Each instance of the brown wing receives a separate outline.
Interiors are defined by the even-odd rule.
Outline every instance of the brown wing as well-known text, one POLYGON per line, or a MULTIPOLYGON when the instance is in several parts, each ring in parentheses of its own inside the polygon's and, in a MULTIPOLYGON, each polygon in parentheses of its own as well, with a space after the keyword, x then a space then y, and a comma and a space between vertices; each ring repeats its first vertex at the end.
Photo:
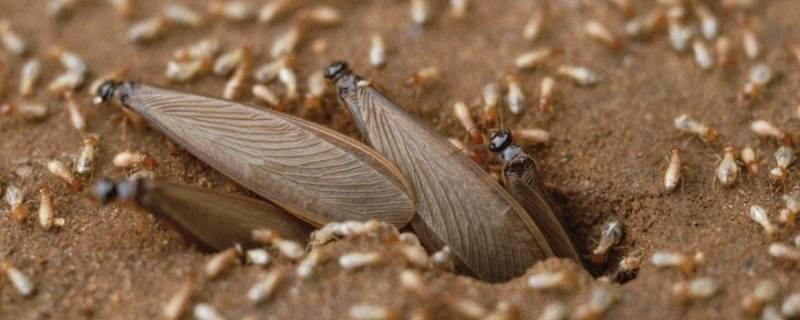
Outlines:
POLYGON ((378 219, 400 227, 405 224, 416 214, 409 186, 398 169, 378 153, 339 133, 291 116, 268 110, 243 105, 228 101, 187 94, 136 84, 126 84, 121 88, 123 103, 134 110, 194 155, 251 190, 285 208, 302 219, 318 226, 331 221, 378 219))
POLYGON ((432 230, 442 243, 450 246, 456 256, 474 273, 483 279, 494 281, 505 280, 522 274, 536 261, 552 256, 552 251, 539 230, 521 206, 484 171, 440 135, 395 104, 370 86, 358 86, 359 79, 351 75, 345 75, 337 78, 340 97, 349 108, 361 133, 372 146, 393 161, 414 185, 419 218, 411 221, 416 230, 432 230), (425 224, 422 229, 414 225, 419 220, 425 224))
POLYGON ((563 226, 563 217, 555 204, 540 181, 534 161, 526 155, 522 155, 509 162, 505 169, 506 187, 509 192, 528 213, 532 219, 540 229, 553 250, 554 254, 561 257, 570 258, 579 263, 581 262, 580 258, 563 226))
POLYGON ((308 236, 314 228, 282 209, 269 203, 239 196, 179 185, 152 181, 147 181, 138 199, 139 204, 156 216, 172 222, 179 231, 202 247, 222 250, 238 243, 246 247, 251 247, 259 244, 252 241, 251 231, 260 228, 267 228, 277 231, 282 237, 303 243, 307 242, 308 236))

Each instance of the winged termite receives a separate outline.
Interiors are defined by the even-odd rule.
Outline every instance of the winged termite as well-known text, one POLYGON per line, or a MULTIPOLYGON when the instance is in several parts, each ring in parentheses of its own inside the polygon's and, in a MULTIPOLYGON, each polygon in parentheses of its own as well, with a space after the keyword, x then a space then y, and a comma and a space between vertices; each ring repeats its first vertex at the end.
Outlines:
POLYGON ((251 234, 252 230, 268 228, 280 233, 282 237, 303 243, 307 241, 309 235, 313 228, 275 205, 265 202, 240 196, 158 181, 141 179, 135 180, 126 180, 115 183, 104 178, 92 188, 93 196, 102 203, 116 200, 132 202, 159 218, 167 221, 185 236, 204 249, 222 250, 237 244, 247 247, 259 246, 260 242, 253 241, 251 234))
POLYGON ((415 210, 410 186, 397 168, 375 151, 337 132, 298 118, 267 109, 252 107, 228 101, 162 89, 133 82, 125 82, 120 84, 108 83, 97 90, 101 100, 106 101, 118 93, 123 106, 134 110, 191 153, 239 183, 313 225, 320 226, 331 221, 378 219, 399 226, 405 225, 414 216, 415 210))
POLYGON ((445 245, 450 247, 458 263, 482 279, 493 281, 501 281, 523 274, 534 262, 553 256, 553 251, 535 223, 520 205, 488 174, 442 136, 387 98, 362 78, 353 74, 344 62, 336 62, 326 69, 326 75, 337 86, 339 97, 351 112, 357 127, 367 143, 393 161, 413 184, 416 192, 418 216, 411 220, 411 224, 427 248, 445 245))
POLYGON ((542 183, 534 160, 522 150, 520 146, 514 143, 511 130, 503 130, 491 134, 489 149, 493 152, 499 153, 504 165, 503 171, 506 189, 528 212, 533 220, 540 229, 557 256, 570 258, 577 262, 581 261, 562 223, 563 217, 557 205, 550 196, 542 183))

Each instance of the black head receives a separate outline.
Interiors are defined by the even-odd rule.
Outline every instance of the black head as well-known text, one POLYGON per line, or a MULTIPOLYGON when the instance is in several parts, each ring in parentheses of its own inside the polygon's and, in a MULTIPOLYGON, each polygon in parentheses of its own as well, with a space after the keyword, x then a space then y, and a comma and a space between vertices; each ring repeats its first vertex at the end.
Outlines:
POLYGON ((344 73, 349 72, 349 68, 347 63, 342 61, 335 61, 328 66, 325 70, 325 77, 328 79, 334 79, 340 75, 344 73))
POLYGON ((92 188, 91 192, 93 197, 102 204, 107 203, 116 199, 117 195, 117 191, 116 184, 111 180, 107 178, 103 178, 95 184, 92 188))
POLYGON ((100 85, 95 93, 95 103, 103 103, 107 102, 114 96, 116 89, 119 84, 118 82, 112 80, 108 80, 100 85))
POLYGON ((507 148, 512 142, 512 135, 511 130, 507 129, 497 131, 492 134, 490 138, 489 146, 489 150, 496 153, 501 152, 507 148))

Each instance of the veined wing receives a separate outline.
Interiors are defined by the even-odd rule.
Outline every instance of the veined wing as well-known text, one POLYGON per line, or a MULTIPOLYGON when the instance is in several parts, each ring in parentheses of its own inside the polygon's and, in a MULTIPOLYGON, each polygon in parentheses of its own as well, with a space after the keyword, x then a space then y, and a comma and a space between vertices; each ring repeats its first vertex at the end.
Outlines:
POLYGON ((555 255, 572 259, 578 263, 581 261, 567 233, 564 229, 562 223, 563 218, 555 205, 538 177, 534 162, 526 155, 521 155, 510 162, 504 170, 506 178, 506 188, 519 204, 526 209, 532 219, 540 229, 550 245, 555 255))
POLYGON ((414 186, 419 216, 429 230, 433 231, 440 241, 451 247, 454 253, 473 273, 486 280, 498 281, 521 275, 535 262, 553 255, 552 251, 539 230, 521 206, 485 172, 440 135, 428 127, 356 76, 348 73, 340 74, 335 78, 340 97, 350 110, 361 133, 374 148, 385 155, 403 171, 414 186))
POLYGON ((334 131, 288 115, 218 99, 188 94, 127 82, 120 88, 123 104, 133 109, 194 155, 251 190, 285 208, 305 221, 319 226, 331 221, 377 219, 399 226, 406 224, 414 215, 413 197, 407 183, 394 166, 379 154, 334 131))
POLYGON ((313 228, 284 210, 269 203, 235 195, 221 193, 204 189, 154 181, 141 181, 146 184, 138 198, 139 204, 156 216, 172 222, 181 233, 200 244, 202 247, 220 250, 227 248, 237 243, 247 247, 259 245, 252 240, 251 231, 260 228, 268 228, 276 231, 281 237, 304 243, 308 241, 308 236, 313 228))

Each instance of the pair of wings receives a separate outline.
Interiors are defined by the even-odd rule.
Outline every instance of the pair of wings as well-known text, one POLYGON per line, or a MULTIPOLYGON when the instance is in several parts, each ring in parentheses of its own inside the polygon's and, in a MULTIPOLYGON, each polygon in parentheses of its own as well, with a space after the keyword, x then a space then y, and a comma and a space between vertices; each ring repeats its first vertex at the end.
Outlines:
POLYGON ((435 243, 448 245, 459 260, 471 271, 481 278, 490 281, 502 281, 521 275, 537 261, 553 256, 553 251, 540 230, 525 210, 489 175, 442 136, 405 111, 369 85, 361 85, 362 78, 345 72, 335 78, 340 98, 350 111, 361 134, 370 145, 394 162, 412 183, 416 193, 418 216, 411 224, 417 232, 431 231, 432 235, 422 234, 421 239, 433 239, 435 243), (424 223, 421 227, 415 226, 415 222, 424 223))
POLYGON ((409 185, 395 166, 375 151, 339 133, 304 120, 274 111, 244 105, 228 101, 167 90, 136 83, 128 82, 119 88, 123 105, 135 111, 192 154, 249 189, 279 205, 303 220, 317 226, 333 221, 378 219, 399 226, 405 225, 415 215, 414 198, 409 185))

